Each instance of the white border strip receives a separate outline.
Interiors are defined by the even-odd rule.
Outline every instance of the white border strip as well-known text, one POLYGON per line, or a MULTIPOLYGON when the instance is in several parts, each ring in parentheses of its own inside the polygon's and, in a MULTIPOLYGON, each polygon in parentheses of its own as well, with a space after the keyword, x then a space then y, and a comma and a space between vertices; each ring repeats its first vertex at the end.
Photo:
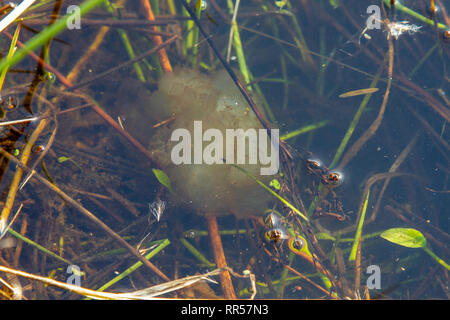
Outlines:
POLYGON ((31 6, 36 0, 24 0, 24 1, 10 12, 4 19, 0 21, 0 32, 2 31, 18 18, 21 14, 31 6))

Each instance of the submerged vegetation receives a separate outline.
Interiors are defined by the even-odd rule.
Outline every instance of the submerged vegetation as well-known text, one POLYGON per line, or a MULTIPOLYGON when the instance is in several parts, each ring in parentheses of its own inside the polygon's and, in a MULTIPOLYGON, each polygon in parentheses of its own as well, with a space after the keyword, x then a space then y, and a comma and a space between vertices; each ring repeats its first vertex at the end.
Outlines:
POLYGON ((1 8, 0 115, 0 180, 1 184, 0 247, 0 295, 2 299, 126 299, 180 298, 401 299, 449 299, 449 152, 447 124, 450 119, 449 86, 450 6, 443 0, 380 1, 369 9, 364 1, 180 0, 79 0, 69 6, 60 0, 24 1, 22 6, 5 5, 1 8), (280 171, 274 176, 258 176, 259 166, 226 163, 219 166, 178 167, 170 163, 170 133, 189 124, 202 119, 205 128, 280 128, 280 171))

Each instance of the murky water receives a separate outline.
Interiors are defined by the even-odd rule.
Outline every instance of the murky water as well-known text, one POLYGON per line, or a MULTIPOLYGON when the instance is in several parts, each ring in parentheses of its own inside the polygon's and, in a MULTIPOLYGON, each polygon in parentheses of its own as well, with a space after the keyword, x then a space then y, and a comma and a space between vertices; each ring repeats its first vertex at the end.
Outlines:
MULTIPOLYGON (((237 89, 227 95, 212 85, 215 71, 224 69, 202 35, 195 41, 194 26, 181 18, 182 6, 176 2, 177 17, 159 29, 183 37, 166 47, 166 51, 174 70, 190 70, 179 85, 169 86, 178 101, 161 92, 162 72, 156 55, 148 56, 134 66, 129 66, 79 88, 79 93, 87 94, 118 123, 151 153, 147 156, 90 108, 57 115, 57 128, 53 116, 36 144, 46 147, 55 128, 56 136, 42 162, 35 165, 39 173, 47 177, 122 236, 133 246, 150 247, 149 241, 169 239, 171 243, 150 260, 171 279, 211 270, 215 263, 204 215, 216 215, 228 265, 238 273, 248 269, 256 275, 258 298, 323 298, 325 294, 283 266, 288 266, 325 288, 324 275, 338 279, 333 285, 339 297, 355 297, 355 262, 349 260, 358 221, 369 189, 360 253, 360 296, 368 284, 371 298, 415 299, 448 298, 448 282, 444 268, 423 250, 403 247, 382 239, 379 233, 394 227, 414 228, 422 232, 431 250, 444 261, 449 261, 448 172, 448 79, 449 43, 440 27, 436 28, 422 19, 428 17, 422 1, 405 1, 404 5, 418 14, 413 16, 398 8, 393 12, 386 7, 389 21, 380 9, 380 29, 367 30, 368 4, 362 1, 297 1, 278 8, 273 1, 254 1, 241 3, 237 16, 242 51, 249 74, 242 74, 244 63, 234 45, 230 52, 230 65, 244 81, 251 82, 247 88, 272 128, 277 128, 294 156, 288 161, 280 157, 282 176, 259 178, 310 220, 306 221, 256 182, 235 168, 222 164, 224 169, 179 171, 170 164, 171 134, 179 126, 203 119, 205 128, 225 129, 227 125, 248 129, 245 118, 259 123, 237 89), (273 210, 284 219, 277 226, 289 235, 279 241, 266 242, 262 218, 273 210), (162 186, 151 170, 158 166, 148 158, 157 160, 170 181, 172 192, 162 186), (344 92, 371 87, 379 88, 370 96, 338 97, 344 92), (159 200, 166 203, 158 221, 149 211, 149 204, 159 200), (306 243, 310 253, 295 254, 291 240, 297 237, 306 243), (369 266, 379 266, 381 287, 373 288, 371 275, 369 266), (337 186, 329 184, 329 174, 338 171, 344 181, 337 186), (400 28, 398 39, 388 40, 387 26, 400 28), (392 41, 392 82, 388 79, 389 41, 392 41), (300 134, 285 135, 308 126, 314 126, 300 134), (314 268, 310 262, 317 258, 323 268, 314 268), (320 168, 312 167, 311 159, 320 160, 320 168), (398 27, 393 21, 409 21, 398 27), (369 138, 363 143, 358 143, 366 134, 369 138), (240 108, 231 109, 234 101, 240 108), (220 117, 210 116, 217 111, 220 117)), ((27 220, 27 237, 76 264, 88 275, 81 280, 84 287, 99 287, 137 261, 124 253, 99 254, 119 247, 106 234, 33 177, 17 194, 12 212, 22 203, 24 207, 12 227, 17 232, 27 220)), ((143 28, 130 22, 121 29, 111 28, 94 54, 88 58, 72 81, 76 84, 85 81, 130 59, 124 47, 122 31, 126 34, 137 55, 154 46, 143 28)), ((49 63, 66 75, 86 52, 99 31, 99 26, 82 21, 81 29, 63 32, 51 45, 49 63)), ((66 281, 65 264, 24 243, 18 260, 13 259, 17 247, 2 250, 2 257, 23 271, 46 275, 53 272, 60 281, 66 281)), ((86 104, 86 100, 74 94, 68 95, 58 79, 53 83, 40 81, 35 93, 31 105, 34 115, 42 115, 49 110, 64 110, 86 104)), ((222 17, 231 17, 227 1, 209 1, 199 21, 219 51, 226 57, 230 27, 222 17)), ((3 131, 2 146, 9 151, 20 150, 37 126, 33 123, 3 131)), ((139 289, 161 281, 150 271, 142 268, 109 289, 115 291, 139 289)), ((28 88, 10 91, 20 104, 6 114, 5 121, 31 116, 23 107, 28 88)), ((68 294, 37 287, 30 291, 30 298, 76 298, 68 294)), ((13 165, 2 167, 2 202, 6 199, 15 170, 13 165)), ((251 290, 249 280, 232 278, 237 297, 249 298, 251 290)), ((195 297, 222 295, 221 286, 212 284, 185 295, 195 297)), ((31 83, 33 75, 11 73, 7 77, 10 88, 20 83, 31 83)), ((137 8, 130 4, 120 12, 122 17, 144 22, 137 8)), ((449 6, 438 10, 435 20, 445 26, 449 6)), ((28 58, 14 68, 34 70, 35 62, 28 58)), ((166 3, 160 3, 160 15, 171 14, 166 3)), ((39 152, 34 152, 28 165, 39 160, 39 152)), ((98 9, 103 19, 110 19, 110 14, 98 9)), ((255 167, 245 166, 251 172, 256 173, 255 167)), ((234 83, 227 78, 226 87, 234 83)))

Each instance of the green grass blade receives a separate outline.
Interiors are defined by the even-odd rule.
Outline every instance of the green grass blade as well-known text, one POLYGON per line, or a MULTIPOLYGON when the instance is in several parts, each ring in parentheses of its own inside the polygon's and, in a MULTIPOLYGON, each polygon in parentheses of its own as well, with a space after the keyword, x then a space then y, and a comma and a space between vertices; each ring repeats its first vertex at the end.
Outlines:
MULTIPOLYGON (((13 56, 17 42, 18 37, 20 30, 20 24, 16 29, 16 30, 13 37, 7 57, 7 59, 9 59, 13 56)), ((0 92, 1 92, 4 82, 8 68, 6 68, 1 72, 0 77, 0 92)))
POLYGON ((190 242, 183 238, 180 239, 181 242, 189 252, 195 256, 199 261, 206 265, 210 268, 215 268, 215 264, 211 262, 200 252, 193 246, 190 242))
POLYGON ((325 126, 329 121, 327 120, 323 120, 325 121, 322 121, 308 125, 293 131, 287 133, 280 137, 281 138, 279 139, 284 141, 295 137, 302 134, 318 129, 325 126))
POLYGON ((17 238, 34 247, 46 254, 52 257, 69 265, 72 265, 73 263, 65 259, 49 250, 35 242, 10 228, 9 227, 8 231, 10 234, 17 238))
MULTIPOLYGON (((68 21, 74 18, 78 11, 75 11, 72 13, 64 16, 56 22, 47 28, 43 30, 37 35, 27 42, 26 42, 24 47, 19 50, 10 58, 2 59, 0 63, 0 72, 3 72, 3 70, 16 64, 22 60, 27 56, 29 52, 34 50, 44 44, 49 40, 66 29, 68 21)), ((86 14, 95 8, 95 7, 104 2, 104 0, 88 0, 80 5, 80 15, 82 16, 86 14)))
MULTIPOLYGON (((434 21, 414 11, 403 5, 397 1, 395 3, 395 9, 403 12, 423 22, 432 26, 434 25, 434 21)), ((447 29, 450 27, 438 22, 437 27, 440 29, 447 29)), ((384 0, 384 2, 389 8, 390 6, 390 0, 384 0)))
POLYGON ((285 199, 272 190, 271 188, 267 186, 262 182, 246 170, 236 165, 232 164, 230 164, 230 165, 244 173, 259 184, 260 185, 275 197, 305 220, 308 221, 309 219, 302 213, 290 203, 285 199))
POLYGON ((356 253, 361 239, 362 230, 365 218, 366 211, 370 193, 370 189, 369 189, 366 196, 366 199, 363 206, 356 233, 351 252, 349 257, 349 261, 354 261, 356 257, 356 253))
MULTIPOLYGON (((103 291, 108 288, 112 285, 121 280, 133 272, 141 266, 142 266, 142 262, 139 261, 133 265, 123 272, 105 284, 100 288, 96 291, 103 291)), ((148 261, 150 259, 171 243, 168 239, 164 239, 158 246, 145 256, 145 257, 148 261)))

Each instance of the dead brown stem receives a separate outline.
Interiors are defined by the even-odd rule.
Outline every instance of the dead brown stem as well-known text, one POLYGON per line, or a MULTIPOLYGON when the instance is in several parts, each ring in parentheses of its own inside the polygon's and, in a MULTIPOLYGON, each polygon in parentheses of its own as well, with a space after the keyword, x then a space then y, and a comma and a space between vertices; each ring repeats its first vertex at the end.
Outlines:
MULTIPOLYGON (((227 268, 227 264, 220 236, 216 217, 206 217, 210 238, 216 262, 217 268, 227 268)), ((229 271, 225 269, 220 275, 220 280, 225 299, 236 299, 236 297, 230 275, 229 271)))
MULTIPOLYGON (((166 49, 162 49, 158 51, 158 55, 161 66, 164 72, 167 73, 172 72, 172 67, 170 63, 170 61, 165 50, 166 49)), ((141 5, 144 10, 144 14, 147 20, 152 21, 156 20, 153 12, 149 1, 147 0, 141 0, 141 5)), ((161 45, 163 41, 162 40, 161 36, 157 35, 151 36, 151 37, 155 46, 161 45)), ((156 26, 150 26, 150 30, 153 31, 158 31, 156 26)))
MULTIPOLYGON (((122 246, 126 248, 132 254, 147 267, 154 272, 164 280, 168 281, 171 280, 154 265, 143 256, 139 252, 138 250, 126 242, 126 241, 88 210, 82 206, 76 201, 70 197, 64 192, 55 185, 50 182, 35 171, 33 169, 33 178, 36 178, 38 180, 48 188, 52 190, 65 200, 67 202, 76 208, 81 213, 92 221, 108 234, 122 246)), ((18 165, 18 170, 22 170, 32 171, 28 167, 14 157, 2 148, 0 148, 0 153, 11 161, 18 165)))

